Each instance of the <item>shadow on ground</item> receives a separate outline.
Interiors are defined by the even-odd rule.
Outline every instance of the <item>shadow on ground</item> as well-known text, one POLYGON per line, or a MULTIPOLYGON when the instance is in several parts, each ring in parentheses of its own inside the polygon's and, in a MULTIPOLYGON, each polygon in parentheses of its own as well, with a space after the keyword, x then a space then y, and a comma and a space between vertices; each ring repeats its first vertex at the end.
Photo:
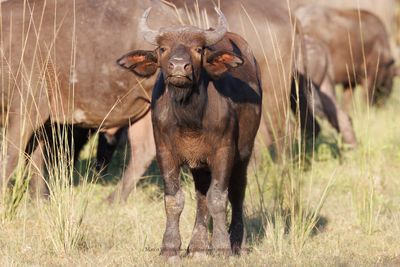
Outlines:
MULTIPOLYGON (((266 237, 267 231, 266 227, 279 227, 277 224, 277 219, 274 215, 270 214, 266 215, 269 217, 270 224, 267 223, 266 216, 261 213, 258 213, 251 216, 246 217, 245 222, 245 228, 247 233, 246 242, 249 246, 254 246, 258 244, 266 237)), ((318 216, 316 223, 311 232, 311 235, 314 236, 324 231, 328 224, 328 219, 323 216, 318 216)), ((285 217, 284 226, 284 233, 286 237, 289 234, 291 229, 291 218, 289 214, 284 216, 285 217)))

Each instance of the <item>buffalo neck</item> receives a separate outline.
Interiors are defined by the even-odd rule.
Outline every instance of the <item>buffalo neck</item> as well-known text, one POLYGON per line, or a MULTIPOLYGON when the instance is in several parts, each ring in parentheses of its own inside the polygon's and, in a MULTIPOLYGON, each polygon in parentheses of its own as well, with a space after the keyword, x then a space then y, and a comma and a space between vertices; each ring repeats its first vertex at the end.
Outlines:
POLYGON ((192 130, 201 129, 202 127, 204 113, 207 103, 207 89, 209 81, 208 77, 203 73, 200 77, 199 82, 194 84, 189 88, 175 88, 168 84, 166 92, 168 95, 171 107, 172 114, 176 121, 178 127, 185 129, 192 130), (182 94, 182 90, 187 93, 183 96, 182 94))

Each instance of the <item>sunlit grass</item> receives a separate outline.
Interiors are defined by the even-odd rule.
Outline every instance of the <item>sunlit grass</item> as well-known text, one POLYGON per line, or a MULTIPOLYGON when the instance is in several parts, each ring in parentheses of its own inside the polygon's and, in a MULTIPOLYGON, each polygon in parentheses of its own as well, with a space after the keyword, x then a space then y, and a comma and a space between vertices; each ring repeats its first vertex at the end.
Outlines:
MULTIPOLYGON (((358 210, 354 205, 353 192, 361 192, 371 187, 358 164, 365 157, 362 150, 343 152, 344 162, 330 158, 328 153, 324 153, 323 160, 314 159, 314 171, 312 181, 310 172, 301 175, 300 188, 303 201, 303 210, 309 212, 317 209, 325 188, 332 177, 336 179, 323 207, 319 212, 320 221, 303 244, 301 254, 293 253, 291 239, 289 213, 282 213, 279 202, 284 202, 283 207, 290 207, 290 199, 284 188, 290 189, 290 181, 282 182, 282 169, 265 161, 260 168, 250 168, 245 202, 247 237, 247 246, 251 252, 238 258, 229 259, 232 264, 257 266, 272 265, 325 265, 346 264, 363 266, 373 265, 379 262, 394 262, 400 250, 399 222, 400 202, 398 191, 400 184, 396 176, 400 169, 400 143, 396 137, 400 134, 400 129, 394 125, 400 122, 398 117, 400 98, 400 94, 397 90, 384 109, 371 109, 371 117, 376 119, 370 130, 371 137, 379 140, 371 145, 371 169, 382 177, 380 182, 374 184, 377 201, 375 212, 382 206, 371 234, 367 233, 359 220, 358 210), (264 206, 262 211, 260 207, 262 202, 264 206), (381 134, 384 127, 385 135, 381 134), (282 197, 279 192, 287 195, 282 197), (377 119, 384 117, 388 120, 377 119)), ((55 253, 55 249, 50 235, 56 234, 55 228, 49 228, 50 224, 43 222, 48 218, 44 207, 28 203, 26 208, 22 204, 22 214, 3 224, 0 236, 0 264, 8 265, 13 263, 68 266, 72 264, 91 265, 163 265, 163 259, 158 256, 165 219, 161 185, 154 180, 141 182, 134 197, 130 198, 126 205, 110 207, 102 203, 102 199, 113 189, 113 185, 106 186, 99 184, 94 185, 92 193, 88 194, 89 200, 82 226, 84 230, 84 240, 80 242, 76 249, 63 256, 55 253)), ((188 176, 183 184, 185 195, 185 208, 181 218, 182 249, 187 247, 192 231, 196 204, 192 185, 188 176)), ((226 260, 213 257, 208 257, 202 261, 186 258, 182 259, 183 264, 206 265, 225 264, 226 260)), ((357 133, 369 122, 361 116, 355 123, 357 133)), ((329 137, 337 134, 325 128, 323 134, 329 137)), ((366 136, 359 134, 360 144, 364 143, 366 136)), ((74 190, 76 194, 81 193, 79 186, 67 190, 74 190)), ((300 228, 300 233, 305 231, 300 228)))

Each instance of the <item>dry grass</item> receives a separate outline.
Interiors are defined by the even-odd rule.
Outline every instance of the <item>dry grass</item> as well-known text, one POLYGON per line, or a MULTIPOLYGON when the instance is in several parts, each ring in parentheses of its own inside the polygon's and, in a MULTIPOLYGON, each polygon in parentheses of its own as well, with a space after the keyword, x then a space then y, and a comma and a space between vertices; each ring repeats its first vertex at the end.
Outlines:
MULTIPOLYGON (((316 141, 322 143, 326 146, 321 152, 324 156, 313 162, 313 170, 301 174, 299 183, 296 187, 302 195, 303 209, 316 210, 326 187, 334 176, 335 182, 319 214, 317 228, 313 228, 311 235, 302 241, 301 251, 293 251, 292 224, 277 206, 276 202, 283 201, 285 207, 291 203, 287 196, 279 197, 280 193, 287 194, 284 189, 287 185, 280 186, 276 181, 281 180, 282 169, 266 162, 263 168, 251 170, 245 203, 246 211, 247 247, 251 249, 246 255, 224 259, 210 256, 203 260, 182 258, 183 264, 204 265, 228 264, 233 266, 240 265, 262 266, 269 265, 277 266, 286 265, 322 265, 327 266, 348 264, 354 266, 362 266, 400 264, 400 199, 398 191, 400 183, 398 177, 400 170, 400 143, 398 137, 400 133, 400 119, 397 115, 400 111, 400 93, 397 89, 394 95, 383 109, 371 109, 369 121, 362 115, 354 119, 361 145, 357 151, 343 153, 340 160, 328 153, 330 146, 325 140, 335 139, 336 134, 327 127, 324 127, 323 136, 316 141), (369 128, 368 140, 364 134, 365 127, 369 128), (369 159, 365 159, 366 149, 369 150, 369 159), (368 173, 362 166, 363 162, 367 165, 368 173), (375 141, 367 145, 370 138, 375 141), (262 174, 268 169, 268 176, 262 174), (371 199, 374 205, 370 209, 371 199)), ((84 219, 80 227, 84 229, 84 235, 77 247, 67 253, 58 253, 52 242, 52 236, 58 227, 47 227, 48 214, 43 211, 43 206, 53 205, 49 202, 36 204, 30 201, 24 202, 17 216, 4 222, 0 234, 0 265, 5 266, 23 265, 58 266, 82 265, 97 266, 163 265, 163 259, 158 255, 165 219, 162 195, 162 189, 156 178, 141 182, 135 195, 131 197, 126 205, 110 207, 102 202, 103 198, 113 189, 113 185, 107 186, 95 184, 92 193, 87 193, 88 201, 84 219)), ((194 223, 195 205, 193 185, 190 179, 185 179, 183 187, 186 197, 186 204, 181 220, 181 231, 184 247, 188 244, 194 223)), ((76 193, 82 191, 80 186, 63 191, 72 190, 76 193)))

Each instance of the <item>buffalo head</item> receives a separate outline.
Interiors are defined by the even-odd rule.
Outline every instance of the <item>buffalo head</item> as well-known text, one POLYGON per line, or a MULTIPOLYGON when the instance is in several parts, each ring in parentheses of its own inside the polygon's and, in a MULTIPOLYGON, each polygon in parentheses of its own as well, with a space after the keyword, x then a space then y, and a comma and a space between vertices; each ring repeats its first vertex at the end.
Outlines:
POLYGON ((193 89, 198 82, 202 72, 204 70, 213 78, 217 78, 230 69, 241 65, 243 62, 242 58, 229 51, 212 51, 210 47, 221 40, 224 36, 227 30, 227 24, 226 19, 220 10, 215 9, 219 16, 218 26, 214 29, 206 30, 191 26, 180 26, 164 27, 157 31, 151 30, 147 24, 147 18, 151 8, 145 11, 140 21, 140 28, 145 40, 158 47, 153 51, 149 51, 139 50, 133 51, 121 57, 117 62, 122 67, 128 69, 141 77, 149 77, 156 73, 157 69, 160 67, 164 83, 168 86, 169 90, 173 90, 181 98, 185 98, 190 95, 193 89))
POLYGON ((395 65, 395 60, 393 59, 387 63, 380 67, 377 78, 375 91, 373 97, 372 102, 375 104, 380 105, 384 104, 389 97, 392 92, 393 88, 393 83, 394 79, 396 76, 400 76, 400 69, 399 67, 395 65))

